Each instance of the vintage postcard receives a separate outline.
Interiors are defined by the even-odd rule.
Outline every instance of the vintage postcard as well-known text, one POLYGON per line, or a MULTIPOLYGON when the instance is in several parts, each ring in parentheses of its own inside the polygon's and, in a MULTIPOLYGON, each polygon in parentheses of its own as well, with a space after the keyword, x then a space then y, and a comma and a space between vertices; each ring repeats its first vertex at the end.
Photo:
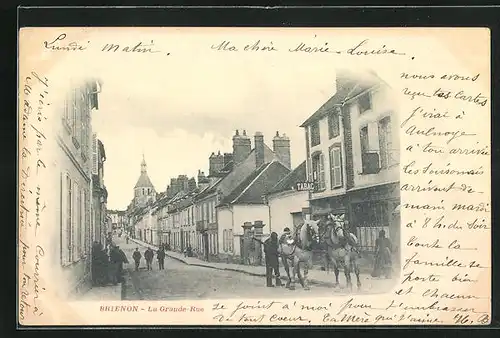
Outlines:
POLYGON ((490 102, 490 31, 484 28, 119 28, 22 28, 19 33, 18 323, 27 325, 488 325, 491 317, 490 102))

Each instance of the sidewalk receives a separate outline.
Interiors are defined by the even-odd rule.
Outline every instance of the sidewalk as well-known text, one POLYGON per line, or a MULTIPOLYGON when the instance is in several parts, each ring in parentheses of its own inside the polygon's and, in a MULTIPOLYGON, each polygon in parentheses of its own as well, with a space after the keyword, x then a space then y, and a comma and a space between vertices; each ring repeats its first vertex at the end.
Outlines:
MULTIPOLYGON (((265 266, 253 266, 237 264, 224 263, 208 262, 192 257, 186 257, 181 253, 170 251, 166 251, 166 255, 171 258, 175 259, 189 265, 222 270, 233 271, 255 276, 265 277, 265 266)), ((330 287, 334 285, 335 280, 335 276, 333 272, 328 272, 320 270, 311 270, 309 272, 309 282, 312 284, 317 284, 330 287)), ((383 280, 371 277, 370 274, 361 272, 360 277, 363 281, 362 283, 366 283, 370 280, 374 284, 384 283, 391 280, 383 280)), ((141 241, 136 239, 129 239, 132 241, 142 246, 151 248, 158 251, 158 247, 141 241)), ((280 271, 281 274, 281 279, 286 280, 286 272, 280 271)), ((345 275, 341 272, 340 278, 342 283, 345 275)), ((353 281, 355 284, 355 278, 353 275, 353 281)), ((280 270, 284 268, 280 267, 280 270)))

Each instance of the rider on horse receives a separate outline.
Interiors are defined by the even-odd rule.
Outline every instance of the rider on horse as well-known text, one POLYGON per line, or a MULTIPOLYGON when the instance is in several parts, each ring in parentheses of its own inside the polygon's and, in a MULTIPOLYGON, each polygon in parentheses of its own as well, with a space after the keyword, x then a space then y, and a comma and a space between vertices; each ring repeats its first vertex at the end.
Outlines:
POLYGON ((292 243, 294 240, 291 234, 291 232, 290 228, 286 227, 285 226, 283 234, 280 237, 279 241, 280 245, 282 243, 292 244, 292 243))

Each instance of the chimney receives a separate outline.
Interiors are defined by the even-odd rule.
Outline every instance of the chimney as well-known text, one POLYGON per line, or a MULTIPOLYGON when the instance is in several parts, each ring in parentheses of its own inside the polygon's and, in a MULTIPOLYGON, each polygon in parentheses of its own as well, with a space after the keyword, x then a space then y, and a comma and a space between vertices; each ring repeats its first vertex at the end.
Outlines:
POLYGON ((345 69, 338 69, 336 72, 336 90, 338 91, 350 86, 354 81, 359 80, 357 75, 351 70, 345 69))
POLYGON ((233 154, 231 153, 224 153, 223 158, 224 162, 224 166, 225 166, 230 162, 233 160, 233 154))
POLYGON ((264 137, 262 133, 260 132, 256 132, 254 136, 255 152, 255 156, 256 168, 258 168, 262 165, 264 164, 264 137))
POLYGON ((192 191, 196 189, 197 188, 197 184, 195 178, 193 177, 189 179, 188 184, 188 191, 192 191))
POLYGON ((233 139, 233 158, 234 164, 238 164, 242 162, 246 159, 248 155, 251 151, 251 142, 250 138, 246 134, 245 129, 242 136, 237 129, 233 139))
POLYGON ((217 155, 213 152, 209 158, 209 176, 216 176, 223 167, 224 165, 224 158, 219 151, 217 155))
POLYGON ((180 191, 177 180, 176 178, 171 178, 171 184, 170 184, 172 195, 174 195, 178 193, 180 191))
POLYGON ((273 140, 273 151, 275 155, 283 165, 289 169, 291 169, 291 162, 290 145, 290 141, 288 137, 284 134, 280 137, 278 130, 273 140))

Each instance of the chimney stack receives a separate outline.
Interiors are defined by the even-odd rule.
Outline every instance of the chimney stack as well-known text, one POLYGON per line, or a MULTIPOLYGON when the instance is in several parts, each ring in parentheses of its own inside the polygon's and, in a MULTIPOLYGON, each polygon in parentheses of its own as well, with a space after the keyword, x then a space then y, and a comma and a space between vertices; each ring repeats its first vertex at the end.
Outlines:
POLYGON ((290 143, 290 139, 284 134, 280 136, 277 130, 276 135, 273 139, 273 151, 275 155, 283 165, 289 169, 291 169, 291 164, 290 143))
POLYGON ((240 135, 237 129, 233 139, 233 160, 236 165, 242 162, 246 159, 248 155, 251 151, 251 142, 250 138, 246 135, 246 131, 244 130, 242 135, 240 135))
POLYGON ((224 166, 225 166, 230 162, 233 160, 233 154, 231 153, 224 153, 223 157, 224 161, 222 162, 224 162, 224 166))
POLYGON ((264 164, 264 137, 262 133, 260 132, 256 132, 254 136, 255 152, 255 156, 256 168, 258 168, 264 164))
POLYGON ((209 176, 213 176, 217 175, 224 165, 224 158, 219 151, 217 155, 213 152, 209 158, 209 176))

